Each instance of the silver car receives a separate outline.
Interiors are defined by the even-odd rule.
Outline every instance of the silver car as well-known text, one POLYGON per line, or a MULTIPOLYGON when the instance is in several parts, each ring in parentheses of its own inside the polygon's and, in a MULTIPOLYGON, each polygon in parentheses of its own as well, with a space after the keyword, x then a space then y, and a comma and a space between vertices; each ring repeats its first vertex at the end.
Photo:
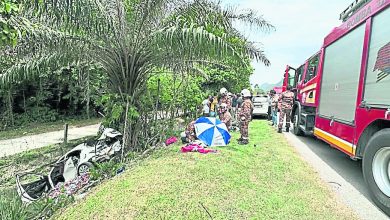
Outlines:
POLYGON ((268 109, 269 105, 268 100, 268 96, 256 96, 252 98, 252 100, 254 107, 252 114, 254 116, 268 116, 268 109))

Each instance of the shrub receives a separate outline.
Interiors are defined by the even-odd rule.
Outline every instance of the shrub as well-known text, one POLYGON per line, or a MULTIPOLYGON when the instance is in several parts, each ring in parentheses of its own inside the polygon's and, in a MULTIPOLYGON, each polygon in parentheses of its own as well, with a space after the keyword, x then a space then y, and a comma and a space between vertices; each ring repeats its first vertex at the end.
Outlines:
POLYGON ((122 168, 124 165, 124 164, 114 160, 110 160, 110 161, 102 163, 96 164, 96 166, 95 167, 91 169, 90 173, 91 177, 92 180, 96 180, 110 178, 116 175, 118 170, 122 168))
POLYGON ((13 190, 4 190, 0 191, 1 196, 0 197, 0 219, 15 220, 20 220, 29 219, 28 217, 27 206, 23 204, 20 198, 17 193, 13 190))
POLYGON ((30 204, 22 203, 21 199, 15 190, 12 189, 0 190, 0 220, 19 220, 42 219, 46 219, 53 215, 56 211, 74 202, 74 198, 70 196, 63 195, 55 199, 43 198, 30 204))

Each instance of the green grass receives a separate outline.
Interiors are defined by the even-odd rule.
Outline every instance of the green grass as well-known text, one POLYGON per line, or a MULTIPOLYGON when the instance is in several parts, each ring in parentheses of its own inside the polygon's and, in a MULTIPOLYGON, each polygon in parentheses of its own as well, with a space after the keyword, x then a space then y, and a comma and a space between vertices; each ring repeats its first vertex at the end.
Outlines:
POLYGON ((0 140, 2 140, 20 137, 24 136, 29 135, 39 134, 54 131, 63 130, 64 124, 67 123, 71 126, 81 127, 84 126, 96 124, 101 122, 102 118, 92 118, 90 119, 85 119, 79 120, 81 119, 63 120, 54 122, 40 123, 33 123, 25 126, 4 131, 0 131, 0 140))
MULTIPOLYGON (((229 147, 218 148, 219 153, 204 155, 196 153, 183 154, 179 152, 179 146, 158 151, 138 165, 117 178, 106 182, 92 192, 86 199, 56 215, 54 219, 209 219, 208 211, 213 219, 348 219, 356 217, 350 210, 337 202, 333 194, 320 180, 317 174, 304 162, 300 158, 288 144, 281 134, 277 134, 265 121, 253 121, 250 128, 251 145, 245 146, 236 145, 234 138, 229 147)), ((236 139, 238 134, 233 134, 236 139)))

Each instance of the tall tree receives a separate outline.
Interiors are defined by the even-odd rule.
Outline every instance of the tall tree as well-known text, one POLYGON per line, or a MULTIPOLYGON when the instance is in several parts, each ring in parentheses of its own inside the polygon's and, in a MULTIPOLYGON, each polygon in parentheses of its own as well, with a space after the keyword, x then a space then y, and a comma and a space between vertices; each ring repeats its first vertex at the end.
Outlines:
POLYGON ((12 17, 19 11, 19 7, 16 0, 0 0, 0 46, 9 45, 7 44, 16 45, 17 41, 17 33, 15 29, 9 20, 12 17))
POLYGON ((4 71, 0 77, 3 84, 32 76, 48 67, 53 68, 79 62, 94 63, 103 69, 108 78, 109 89, 113 93, 118 94, 125 110, 124 116, 125 146, 137 146, 138 134, 141 129, 140 124, 136 122, 142 101, 138 97, 145 93, 148 78, 154 74, 156 69, 163 68, 178 72, 191 72, 199 66, 222 63, 227 55, 233 60, 235 65, 247 66, 247 62, 242 61, 248 56, 269 65, 269 62, 264 53, 242 35, 233 26, 233 22, 238 21, 263 30, 273 28, 263 18, 252 11, 239 11, 235 8, 223 8, 219 2, 208 0, 197 0, 193 1, 177 0, 71 0, 64 1, 51 0, 20 0, 22 7, 21 12, 10 19, 14 28, 20 33, 20 39, 16 48, 18 61, 11 67, 4 71), (231 42, 232 37, 241 37, 243 44, 235 44, 231 42), (217 29, 223 29, 223 34, 215 34, 217 29))

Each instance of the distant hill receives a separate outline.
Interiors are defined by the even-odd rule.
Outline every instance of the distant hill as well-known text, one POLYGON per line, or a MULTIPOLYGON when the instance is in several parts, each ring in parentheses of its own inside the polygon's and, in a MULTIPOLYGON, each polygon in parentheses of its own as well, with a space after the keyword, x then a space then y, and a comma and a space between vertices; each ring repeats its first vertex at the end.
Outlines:
POLYGON ((281 81, 275 84, 265 83, 260 86, 260 88, 264 91, 268 91, 272 89, 277 86, 282 86, 283 84, 283 80, 281 80, 281 81))

